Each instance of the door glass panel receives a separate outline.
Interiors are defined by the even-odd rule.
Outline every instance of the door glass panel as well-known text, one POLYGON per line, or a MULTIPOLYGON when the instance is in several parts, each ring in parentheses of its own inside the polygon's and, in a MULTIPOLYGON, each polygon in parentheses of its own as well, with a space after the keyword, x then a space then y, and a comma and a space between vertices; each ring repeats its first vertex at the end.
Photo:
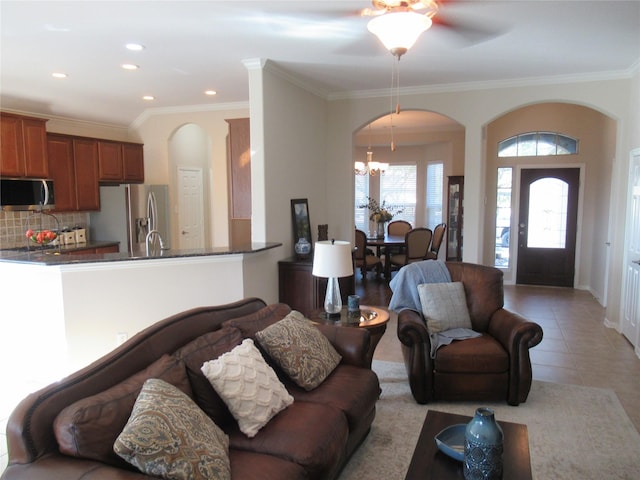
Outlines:
POLYGON ((509 267, 509 254, 510 236, 511 214, 512 180, 512 167, 500 167, 497 173, 497 193, 496 226, 495 255, 494 266, 504 268, 509 267))
POLYGON ((555 178, 543 178, 532 183, 530 187, 529 202, 527 244, 528 248, 565 248, 566 239, 568 193, 568 183, 555 178))

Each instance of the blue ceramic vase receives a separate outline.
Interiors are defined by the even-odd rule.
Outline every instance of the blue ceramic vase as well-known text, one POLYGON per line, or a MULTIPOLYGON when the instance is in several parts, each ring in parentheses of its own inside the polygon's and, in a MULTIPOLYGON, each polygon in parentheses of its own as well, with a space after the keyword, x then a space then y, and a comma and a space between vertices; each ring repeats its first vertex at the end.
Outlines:
POLYGON ((311 244, 303 237, 301 237, 295 245, 294 250, 297 255, 301 257, 304 257, 309 255, 311 251, 311 244))
POLYGON ((490 408, 482 407, 477 409, 473 418, 468 424, 465 431, 465 439, 463 472, 465 480, 502 480, 503 466, 503 431, 495 419, 494 411, 490 408))

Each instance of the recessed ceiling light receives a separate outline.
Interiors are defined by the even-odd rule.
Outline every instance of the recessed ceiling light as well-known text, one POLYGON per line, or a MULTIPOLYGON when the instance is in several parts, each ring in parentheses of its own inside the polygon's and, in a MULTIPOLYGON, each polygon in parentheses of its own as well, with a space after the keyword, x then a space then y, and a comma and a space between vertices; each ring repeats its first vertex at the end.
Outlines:
POLYGON ((121 64, 122 68, 126 70, 136 70, 140 67, 138 65, 132 64, 121 64))
POLYGON ((207 95, 212 96, 217 94, 218 93, 214 90, 206 90, 204 93, 207 95))
POLYGON ((142 97, 144 99, 142 100, 150 101, 155 100, 155 97, 151 95, 146 95, 142 97))
POLYGON ((67 78, 68 76, 67 74, 60 72, 55 72, 51 75, 55 78, 67 78))
POLYGON ((145 48, 143 45, 135 43, 129 43, 125 45, 126 48, 131 51, 141 51, 145 49, 145 48))

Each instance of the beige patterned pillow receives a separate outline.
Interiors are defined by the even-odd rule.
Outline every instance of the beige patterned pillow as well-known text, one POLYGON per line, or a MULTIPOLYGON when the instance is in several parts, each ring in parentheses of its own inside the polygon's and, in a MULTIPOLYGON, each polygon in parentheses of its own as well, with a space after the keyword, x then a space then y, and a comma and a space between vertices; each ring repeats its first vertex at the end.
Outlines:
POLYGON ((260 429, 266 425, 275 415, 293 403, 293 398, 287 391, 271 367, 267 364, 259 351, 251 339, 245 339, 241 344, 216 359, 205 362, 201 369, 216 391, 223 400, 238 423, 240 430, 249 437, 254 437, 260 429))
POLYGON ((325 336, 307 319, 299 312, 294 310, 283 319, 261 331, 256 333, 256 339, 268 354, 287 375, 298 385, 308 391, 313 389, 322 383, 341 361, 341 357, 325 336))
POLYGON ((455 328, 472 328, 471 322, 466 301, 466 297, 463 284, 460 282, 449 282, 445 283, 429 283, 417 285, 422 309, 429 333, 436 333, 455 328))
POLYGON ((114 452, 147 475, 174 480, 202 479, 229 480, 231 476, 228 449, 229 441, 227 436, 188 396, 172 385, 159 379, 149 379, 144 384, 134 406, 129 420, 113 446, 114 452))

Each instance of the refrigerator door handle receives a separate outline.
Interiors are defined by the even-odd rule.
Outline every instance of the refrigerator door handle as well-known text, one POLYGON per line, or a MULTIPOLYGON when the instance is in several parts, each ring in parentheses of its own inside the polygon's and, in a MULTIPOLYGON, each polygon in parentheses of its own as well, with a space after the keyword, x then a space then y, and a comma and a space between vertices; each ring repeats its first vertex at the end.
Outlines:
POLYGON ((148 231, 157 230, 157 207, 155 195, 153 191, 150 191, 148 195, 147 202, 147 214, 149 218, 149 222, 148 231))

